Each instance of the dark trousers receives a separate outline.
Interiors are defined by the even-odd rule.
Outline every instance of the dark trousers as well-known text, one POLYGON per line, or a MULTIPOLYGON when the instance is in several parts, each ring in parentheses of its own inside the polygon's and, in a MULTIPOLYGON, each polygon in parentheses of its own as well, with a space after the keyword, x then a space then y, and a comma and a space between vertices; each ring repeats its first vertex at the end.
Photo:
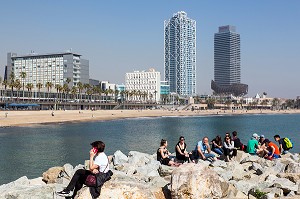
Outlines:
POLYGON ((233 151, 232 154, 232 156, 236 156, 237 154, 237 150, 235 149, 229 149, 224 147, 223 149, 224 153, 225 156, 229 156, 231 151, 233 151))
POLYGON ((189 157, 184 156, 186 155, 177 154, 176 157, 177 160, 184 162, 188 162, 189 161, 189 157))
POLYGON ((86 179, 89 174, 91 174, 92 173, 88 170, 82 169, 78 169, 73 176, 69 184, 66 188, 67 190, 72 191, 74 189, 73 195, 72 198, 74 198, 79 190, 80 190, 85 182, 86 179))

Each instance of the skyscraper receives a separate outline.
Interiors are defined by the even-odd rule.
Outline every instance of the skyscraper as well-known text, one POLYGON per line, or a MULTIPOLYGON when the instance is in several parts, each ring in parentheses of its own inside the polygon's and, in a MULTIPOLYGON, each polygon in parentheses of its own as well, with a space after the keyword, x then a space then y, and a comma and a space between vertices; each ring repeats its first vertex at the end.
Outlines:
POLYGON ((247 93, 248 86, 240 83, 241 81, 241 69, 240 46, 240 35, 236 31, 235 26, 226 25, 228 26, 223 26, 219 27, 219 32, 214 34, 214 81, 212 81, 212 88, 216 94, 227 94, 242 95, 247 93))
POLYGON ((165 55, 164 57, 165 79, 170 86, 170 92, 174 92, 182 96, 191 96, 196 94, 196 21, 188 18, 186 12, 180 11, 182 12, 175 13, 171 19, 165 20, 164 25, 164 51, 165 55))

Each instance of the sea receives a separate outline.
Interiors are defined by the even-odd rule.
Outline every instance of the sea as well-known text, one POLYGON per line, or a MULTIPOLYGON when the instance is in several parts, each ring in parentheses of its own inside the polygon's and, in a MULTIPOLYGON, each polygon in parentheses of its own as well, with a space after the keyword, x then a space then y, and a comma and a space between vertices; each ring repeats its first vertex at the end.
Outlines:
POLYGON ((73 123, 65 123, 49 124, 26 127, 14 127, 0 128, 0 185, 13 181, 23 176, 30 178, 40 177, 47 170, 51 167, 63 165, 69 163, 73 165, 84 164, 84 160, 89 159, 90 143, 97 140, 101 140, 106 143, 105 153, 108 155, 113 155, 115 151, 120 150, 127 155, 129 151, 138 151, 150 154, 154 154, 159 146, 161 138, 168 140, 168 147, 169 151, 173 152, 180 136, 184 136, 187 144, 188 151, 193 150, 197 142, 201 140, 204 136, 208 136, 210 140, 219 135, 223 138, 226 132, 238 131, 238 136, 245 145, 253 133, 262 134, 267 138, 274 142, 273 135, 278 134, 282 137, 289 137, 294 144, 294 148, 290 151, 300 153, 299 137, 300 133, 300 114, 259 114, 257 115, 225 115, 174 117, 157 117, 126 119, 107 121, 100 121, 73 123))

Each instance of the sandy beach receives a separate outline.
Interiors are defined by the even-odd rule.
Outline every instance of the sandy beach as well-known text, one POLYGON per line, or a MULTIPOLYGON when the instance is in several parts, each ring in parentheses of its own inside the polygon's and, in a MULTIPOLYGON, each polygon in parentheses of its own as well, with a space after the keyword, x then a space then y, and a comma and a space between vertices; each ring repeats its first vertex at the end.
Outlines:
POLYGON ((233 111, 229 110, 212 110, 190 111, 178 111, 156 110, 99 110, 95 111, 87 110, 81 110, 53 111, 54 116, 52 116, 52 110, 46 111, 0 111, 0 127, 19 126, 30 126, 42 124, 53 123, 77 122, 88 121, 96 121, 111 120, 128 118, 147 117, 177 116, 184 116, 219 115, 231 115, 254 114, 300 114, 300 110, 283 110, 279 111, 263 110, 247 110, 249 111, 241 110, 237 110, 233 111))

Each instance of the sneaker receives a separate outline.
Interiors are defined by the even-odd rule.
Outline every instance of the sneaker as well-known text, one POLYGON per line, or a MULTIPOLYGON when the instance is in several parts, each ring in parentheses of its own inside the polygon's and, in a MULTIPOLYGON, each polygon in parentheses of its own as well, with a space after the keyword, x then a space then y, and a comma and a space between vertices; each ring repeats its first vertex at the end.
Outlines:
POLYGON ((71 197, 73 195, 73 191, 70 191, 66 189, 63 190, 59 192, 56 192, 56 194, 62 196, 67 197, 71 197))

